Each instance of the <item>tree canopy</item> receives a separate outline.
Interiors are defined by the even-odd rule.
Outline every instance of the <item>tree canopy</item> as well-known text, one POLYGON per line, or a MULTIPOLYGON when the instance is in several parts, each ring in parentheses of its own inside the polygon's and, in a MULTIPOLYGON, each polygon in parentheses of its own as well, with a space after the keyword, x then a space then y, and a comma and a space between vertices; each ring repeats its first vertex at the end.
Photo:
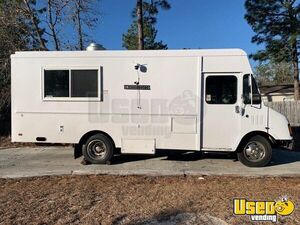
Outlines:
POLYGON ((265 48, 252 55, 253 59, 261 61, 273 60, 275 62, 290 62, 293 66, 293 75, 295 94, 294 96, 295 100, 299 100, 299 67, 298 63, 299 49, 300 21, 300 3, 296 0, 246 0, 245 5, 247 11, 245 17, 247 21, 251 26, 253 30, 256 34, 252 37, 252 42, 258 44, 263 44, 265 48))
POLYGON ((260 86, 269 85, 273 85, 290 84, 293 82, 293 78, 292 73, 293 75, 293 69, 291 64, 286 62, 282 62, 278 63, 271 61, 270 61, 266 63, 260 63, 257 67, 256 65, 255 72, 256 78, 260 86))

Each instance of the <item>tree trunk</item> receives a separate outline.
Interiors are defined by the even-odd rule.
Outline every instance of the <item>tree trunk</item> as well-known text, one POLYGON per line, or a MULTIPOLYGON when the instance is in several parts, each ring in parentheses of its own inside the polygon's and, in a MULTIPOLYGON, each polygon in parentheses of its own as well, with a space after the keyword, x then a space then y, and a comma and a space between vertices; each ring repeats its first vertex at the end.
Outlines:
POLYGON ((83 50, 84 46, 83 45, 83 37, 82 28, 81 21, 80 12, 81 14, 80 10, 78 10, 77 15, 78 19, 77 17, 78 21, 78 29, 79 45, 79 50, 83 50))
POLYGON ((300 101, 299 83, 299 66, 297 61, 297 63, 295 62, 293 63, 295 68, 294 69, 294 99, 298 101, 299 99, 300 101))
POLYGON ((41 29, 39 28, 37 20, 32 10, 28 1, 29 0, 23 0, 24 3, 26 7, 30 17, 31 21, 33 24, 35 31, 37 35, 41 50, 48 50, 45 43, 44 39, 42 38, 41 29))
POLYGON ((144 39, 143 22, 143 1, 141 0, 137 0, 137 18, 138 34, 138 49, 140 50, 144 50, 144 39))
POLYGON ((57 35, 55 27, 56 23, 53 21, 52 10, 52 0, 48 0, 48 6, 49 22, 49 27, 51 31, 53 39, 55 46, 55 50, 59 51, 60 50, 59 41, 57 37, 57 35))
POLYGON ((79 48, 80 50, 84 50, 83 42, 83 38, 82 27, 81 23, 80 10, 78 10, 78 16, 77 14, 78 18, 78 27, 79 43, 79 48))
POLYGON ((296 101, 300 100, 299 83, 299 69, 298 54, 297 45, 297 41, 294 41, 293 46, 293 69, 294 87, 294 100, 296 101))
POLYGON ((76 14, 75 14, 77 22, 78 41, 78 49, 80 50, 84 50, 84 42, 83 38, 82 23, 81 12, 82 14, 82 4, 81 0, 77 0, 76 3, 76 14))

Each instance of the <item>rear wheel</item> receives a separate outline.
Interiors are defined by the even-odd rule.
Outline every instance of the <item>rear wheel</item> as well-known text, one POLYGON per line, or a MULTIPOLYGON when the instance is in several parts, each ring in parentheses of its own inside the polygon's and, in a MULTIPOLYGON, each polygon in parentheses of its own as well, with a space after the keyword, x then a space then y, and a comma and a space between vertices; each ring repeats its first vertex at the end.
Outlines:
POLYGON ((85 145, 83 145, 83 154, 86 161, 93 164, 103 164, 107 162, 112 158, 114 150, 114 146, 110 139, 106 136, 102 134, 98 134, 91 136, 87 141, 85 145))
POLYGON ((237 154, 240 162, 249 167, 262 167, 267 165, 270 161, 272 157, 272 148, 270 143, 267 139, 263 137, 258 135, 253 137, 248 140, 244 146, 243 150, 237 154))

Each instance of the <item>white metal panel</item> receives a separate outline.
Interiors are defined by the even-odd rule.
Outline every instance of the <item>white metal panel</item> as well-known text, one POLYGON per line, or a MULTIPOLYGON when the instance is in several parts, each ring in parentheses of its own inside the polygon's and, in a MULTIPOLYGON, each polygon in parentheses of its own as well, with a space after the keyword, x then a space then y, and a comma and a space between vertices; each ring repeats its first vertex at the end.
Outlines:
POLYGON ((250 74, 252 73, 251 67, 249 63, 248 59, 246 55, 244 56, 230 55, 232 56, 205 56, 203 60, 204 60, 203 67, 203 72, 209 73, 212 72, 225 73, 223 72, 230 73, 234 73, 233 72, 237 73, 250 74))
POLYGON ((153 139, 122 139, 122 145, 121 152, 124 153, 129 153, 138 154, 136 153, 143 154, 154 154, 155 152, 155 140, 153 139))
POLYGON ((171 128, 173 133, 177 133, 196 134, 197 130, 197 121, 195 117, 172 117, 172 123, 171 128))

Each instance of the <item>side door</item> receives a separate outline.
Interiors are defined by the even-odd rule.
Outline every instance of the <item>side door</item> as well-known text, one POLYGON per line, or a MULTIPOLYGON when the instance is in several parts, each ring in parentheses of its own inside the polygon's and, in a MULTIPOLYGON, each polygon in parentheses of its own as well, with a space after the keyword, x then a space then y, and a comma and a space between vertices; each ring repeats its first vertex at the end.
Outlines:
POLYGON ((202 131, 202 150, 213 151, 234 151, 233 147, 240 135, 241 123, 241 114, 239 108, 241 102, 242 90, 240 86, 241 78, 240 74, 222 74, 204 73, 204 97, 203 102, 202 131))

